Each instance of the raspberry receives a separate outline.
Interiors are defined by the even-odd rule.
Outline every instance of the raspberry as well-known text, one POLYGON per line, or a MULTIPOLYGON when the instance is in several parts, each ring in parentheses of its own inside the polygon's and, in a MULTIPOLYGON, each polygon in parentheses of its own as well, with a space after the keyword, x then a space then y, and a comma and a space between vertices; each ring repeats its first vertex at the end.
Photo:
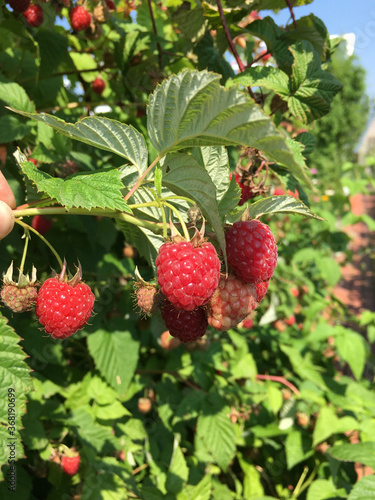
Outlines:
POLYGON ((116 8, 115 3, 111 0, 105 0, 107 6, 109 10, 116 10, 116 8))
POLYGON ((91 21, 91 14, 82 6, 75 6, 70 13, 70 19, 72 28, 76 31, 80 31, 85 30, 90 27, 91 21))
POLYGON ((30 4, 30 0, 9 0, 8 2, 13 11, 17 12, 22 13, 27 10, 30 4))
POLYGON ((277 264, 277 248, 275 240, 269 227, 257 220, 252 220, 248 221, 239 221, 235 223, 226 232, 226 244, 228 264, 235 272, 238 277, 249 283, 258 283, 268 281, 273 276, 274 270, 277 264))
POLYGON ((266 281, 254 285, 256 289, 256 295, 257 293, 256 299, 257 303, 261 302, 263 299, 268 289, 270 281, 266 281))
POLYGON ((37 166, 37 160, 34 159, 30 157, 29 159, 28 157, 28 161, 32 162, 37 168, 38 164, 37 166))
POLYGON ((138 409, 141 413, 146 414, 150 412, 152 408, 152 403, 150 399, 146 397, 143 397, 138 399, 138 409))
POLYGON ((155 286, 146 284, 135 283, 136 295, 137 304, 140 309, 144 313, 148 316, 150 316, 159 309, 164 298, 161 292, 155 286))
POLYGON ((226 331, 234 327, 248 316, 256 306, 256 290, 253 284, 245 283, 230 273, 227 277, 220 277, 219 285, 209 302, 208 321, 209 325, 219 331, 226 331))
POLYGON ((92 314, 95 298, 90 288, 87 284, 81 282, 81 270, 80 268, 73 279, 68 282, 64 280, 65 268, 59 276, 47 279, 40 288, 37 300, 35 311, 40 323, 44 326, 46 333, 51 334, 52 338, 56 338, 64 339, 70 336, 85 325, 92 314))
POLYGON ((162 316, 171 336, 178 338, 181 342, 186 343, 192 342, 203 336, 205 333, 208 325, 206 311, 202 308, 197 308, 192 311, 177 309, 168 301, 161 312, 162 316))
POLYGON ((242 182, 241 176, 236 173, 234 174, 236 182, 241 189, 241 197, 239 202, 238 205, 241 206, 247 201, 250 199, 254 198, 256 195, 256 193, 253 193, 252 189, 250 186, 246 185, 242 182))
POLYGON ((61 460, 61 464, 64 472, 70 476, 71 476, 75 475, 78 471, 80 464, 80 455, 72 456, 73 457, 66 456, 64 455, 61 460))
POLYGON ((250 316, 246 318, 243 322, 243 328, 250 329, 253 327, 253 320, 250 316))
POLYGON ((5 306, 6 306, 14 312, 18 313, 31 310, 35 305, 38 293, 36 286, 36 269, 32 267, 32 276, 31 281, 28 275, 25 275, 20 272, 18 281, 14 282, 12 278, 13 276, 13 261, 2 279, 4 284, 1 293, 1 298, 5 306))
POLYGON ((95 93, 99 95, 101 95, 103 92, 106 86, 106 84, 104 80, 99 77, 98 77, 93 81, 92 86, 92 88, 95 93))
POLYGON ((155 262, 157 267, 158 279, 159 284, 163 293, 167 298, 176 308, 191 311, 197 307, 206 304, 217 287, 220 275, 220 262, 216 253, 214 246, 210 243, 205 242, 199 246, 194 247, 192 243, 187 241, 181 241, 177 243, 165 243, 160 247, 158 256, 155 262))
POLYGON ((23 14, 25 18, 27 24, 32 27, 39 27, 43 22, 44 17, 44 13, 42 7, 39 5, 34 4, 30 3, 29 7, 27 9, 23 14))
POLYGON ((42 215, 37 215, 33 217, 32 222, 32 227, 41 234, 43 235, 47 233, 51 229, 52 225, 52 221, 42 215))

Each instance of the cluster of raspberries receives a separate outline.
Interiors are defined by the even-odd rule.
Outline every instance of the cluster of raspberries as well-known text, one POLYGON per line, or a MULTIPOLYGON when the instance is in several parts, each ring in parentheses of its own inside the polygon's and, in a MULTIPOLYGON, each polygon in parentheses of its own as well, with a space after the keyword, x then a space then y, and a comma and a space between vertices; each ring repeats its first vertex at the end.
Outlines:
POLYGON ((172 336, 185 343, 192 342, 203 336, 209 325, 218 331, 226 331, 234 327, 250 315, 265 294, 277 263, 277 248, 275 240, 268 226, 257 220, 235 222, 225 233, 227 256, 230 272, 225 275, 221 273, 221 264, 214 246, 206 241, 195 244, 189 241, 174 241, 165 243, 160 247, 156 263, 159 287, 148 285, 137 286, 137 303, 141 310, 149 315, 159 309, 167 328, 172 336))
POLYGON ((36 271, 34 267, 31 280, 21 273, 18 282, 12 281, 13 267, 13 262, 4 276, 2 291, 0 295, 3 302, 8 308, 17 313, 24 312, 35 308, 35 312, 46 333, 55 339, 65 339, 79 330, 87 323, 93 312, 95 297, 88 285, 81 281, 83 271, 79 267, 75 276, 69 282, 65 273, 65 263, 61 274, 45 280, 38 291, 36 279, 36 271))

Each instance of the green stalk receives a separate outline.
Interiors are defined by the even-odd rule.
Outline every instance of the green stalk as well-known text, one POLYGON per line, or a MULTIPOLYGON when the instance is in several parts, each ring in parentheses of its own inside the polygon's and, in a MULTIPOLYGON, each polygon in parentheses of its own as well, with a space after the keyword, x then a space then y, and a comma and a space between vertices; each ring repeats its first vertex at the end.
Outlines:
MULTIPOLYGON (((47 245, 56 258, 62 270, 63 264, 62 260, 57 252, 47 239, 36 230, 32 227, 20 220, 16 218, 15 217, 15 222, 23 227, 23 228, 33 232, 47 245)), ((22 267, 22 262, 21 265, 22 267)))
POLYGON ((20 274, 20 276, 23 272, 25 262, 26 258, 29 240, 30 237, 29 232, 27 228, 25 228, 24 237, 25 235, 25 243, 22 258, 19 270, 20 274))
POLYGON ((187 229, 186 225, 181 215, 177 209, 172 205, 168 203, 165 202, 164 205, 171 209, 176 215, 183 229, 184 235, 186 240, 188 241, 190 240, 190 236, 187 229))

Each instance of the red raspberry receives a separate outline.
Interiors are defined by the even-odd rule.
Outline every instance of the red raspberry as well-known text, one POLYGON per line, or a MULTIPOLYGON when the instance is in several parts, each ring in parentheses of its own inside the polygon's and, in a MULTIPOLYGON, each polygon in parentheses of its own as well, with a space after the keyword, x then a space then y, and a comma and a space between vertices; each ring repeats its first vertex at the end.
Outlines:
POLYGON ((43 22, 44 17, 44 13, 42 7, 39 5, 34 4, 30 3, 30 5, 24 13, 23 11, 23 16, 24 16, 27 24, 32 27, 39 27, 43 22))
POLYGON ((70 19, 72 28, 76 31, 80 31, 85 30, 90 27, 91 21, 91 14, 82 6, 75 6, 70 13, 70 19))
POLYGON ((266 281, 254 285, 256 289, 256 295, 257 293, 256 299, 257 303, 261 302, 263 299, 268 289, 270 281, 266 281))
POLYGON ((93 81, 92 86, 93 91, 99 95, 101 95, 103 92, 106 86, 106 84, 104 80, 99 77, 98 77, 93 81))
POLYGON ((209 325, 219 331, 226 331, 234 327, 246 318, 256 306, 256 291, 254 285, 242 281, 230 273, 227 277, 220 277, 219 285, 209 302, 208 321, 209 325))
POLYGON ((37 215, 33 217, 32 222, 32 227, 41 234, 43 235, 47 233, 51 229, 52 225, 52 221, 42 215, 37 215))
POLYGON ((105 0, 107 6, 109 10, 116 10, 116 8, 115 3, 111 0, 105 0))
POLYGON ((235 272, 238 277, 249 283, 258 283, 270 280, 273 275, 277 262, 277 248, 275 240, 268 226, 257 220, 251 220, 249 221, 239 221, 235 223, 226 232, 226 246, 228 263, 235 272))
POLYGON ((199 246, 194 247, 192 243, 187 241, 181 241, 177 243, 165 243, 160 247, 158 256, 155 261, 157 268, 158 278, 158 282, 164 295, 176 308, 191 311, 197 307, 206 304, 217 287, 220 275, 220 263, 214 246, 210 243, 206 242, 199 246))
POLYGON ((268 60, 272 57, 272 54, 268 53, 266 52, 268 51, 263 51, 260 55, 262 56, 262 60, 265 62, 268 60))
POLYGON ((38 164, 37 166, 37 160, 36 160, 32 158, 28 158, 28 161, 32 162, 37 168, 38 164))
POLYGON ((51 334, 52 338, 64 339, 70 336, 85 325, 92 314, 95 297, 88 285, 80 281, 80 274, 77 273, 75 277, 68 283, 60 276, 47 279, 40 288, 36 304, 36 309, 35 311, 40 323, 44 326, 46 333, 51 334))
POLYGON ((234 174, 236 182, 241 189, 241 197, 239 202, 238 205, 241 206, 247 201, 253 198, 257 195, 256 194, 252 192, 252 187, 248 186, 241 182, 242 178, 239 174, 236 173, 234 174))
POLYGON ((243 322, 243 328, 250 329, 253 327, 253 320, 250 316, 246 318, 243 322))
POLYGON ((9 0, 8 2, 11 8, 16 12, 22 13, 27 10, 30 4, 30 0, 9 0))
POLYGON ((281 196, 285 194, 285 191, 283 189, 279 188, 275 188, 273 194, 276 196, 281 196))
POLYGON ((137 305, 145 315, 150 316, 157 311, 160 307, 164 298, 161 292, 155 286, 151 285, 135 283, 137 305))
POLYGON ((72 457, 66 456, 64 455, 61 460, 61 464, 64 472, 70 476, 74 475, 78 472, 80 464, 80 455, 77 455, 72 457))
POLYGON ((171 336, 178 338, 181 342, 186 343, 192 342, 203 336, 205 333, 208 325, 206 311, 202 308, 197 308, 192 311, 188 311, 181 309, 177 309, 169 302, 167 302, 161 312, 162 316, 171 336))

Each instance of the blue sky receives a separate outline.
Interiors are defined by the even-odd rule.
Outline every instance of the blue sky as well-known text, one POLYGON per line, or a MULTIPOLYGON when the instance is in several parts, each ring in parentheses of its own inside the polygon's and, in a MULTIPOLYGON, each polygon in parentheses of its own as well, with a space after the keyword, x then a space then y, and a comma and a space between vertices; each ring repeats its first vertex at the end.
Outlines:
MULTIPOLYGON (((354 33, 355 37, 354 54, 358 56, 360 64, 366 69, 367 75, 367 92, 370 97, 375 99, 375 0, 314 0, 312 4, 295 8, 295 13, 296 19, 305 15, 312 13, 321 18, 327 27, 330 34, 335 35, 340 35, 348 33, 354 33)), ((264 16, 270 14, 278 24, 284 24, 288 21, 290 14, 288 9, 284 9, 277 15, 263 11, 260 13, 264 16)))

